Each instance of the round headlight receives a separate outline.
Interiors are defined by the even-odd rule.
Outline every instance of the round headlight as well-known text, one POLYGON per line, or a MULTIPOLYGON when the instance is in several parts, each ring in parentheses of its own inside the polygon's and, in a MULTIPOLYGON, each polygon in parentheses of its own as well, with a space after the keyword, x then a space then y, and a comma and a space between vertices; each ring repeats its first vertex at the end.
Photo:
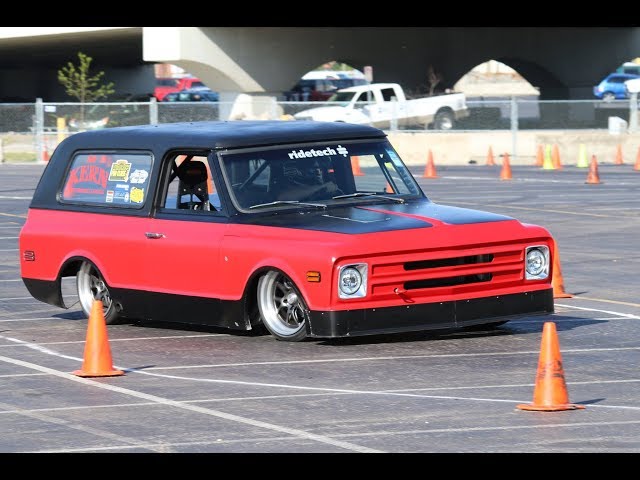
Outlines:
POLYGON ((546 259, 544 254, 538 249, 532 249, 528 251, 526 259, 526 269, 529 274, 533 276, 539 276, 544 273, 546 266, 546 259))
POLYGON ((360 288, 362 284, 362 277, 359 271, 355 268, 351 267, 347 267, 342 270, 340 274, 339 285, 340 290, 347 295, 352 295, 356 293, 360 288))

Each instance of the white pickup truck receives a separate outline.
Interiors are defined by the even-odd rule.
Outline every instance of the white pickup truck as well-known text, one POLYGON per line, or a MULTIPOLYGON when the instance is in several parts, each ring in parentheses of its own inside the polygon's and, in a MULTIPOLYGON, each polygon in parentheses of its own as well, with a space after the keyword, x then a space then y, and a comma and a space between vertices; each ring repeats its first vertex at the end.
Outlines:
POLYGON ((450 93, 408 100, 401 86, 394 83, 372 83, 338 90, 327 102, 328 106, 324 106, 301 111, 293 116, 297 120, 334 121, 370 125, 384 129, 394 128, 395 126, 425 128, 440 130, 449 130, 453 128, 456 121, 469 115, 465 95, 461 93, 450 93))

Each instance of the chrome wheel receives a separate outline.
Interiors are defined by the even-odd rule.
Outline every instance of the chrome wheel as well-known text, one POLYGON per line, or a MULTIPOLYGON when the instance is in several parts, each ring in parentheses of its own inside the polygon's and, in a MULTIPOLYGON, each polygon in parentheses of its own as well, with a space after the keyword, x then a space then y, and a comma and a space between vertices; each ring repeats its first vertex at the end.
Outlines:
POLYGON ((263 324, 276 339, 288 341, 300 341, 306 338, 306 325, 308 318, 308 309, 299 291, 288 277, 278 271, 270 271, 259 279, 257 291, 257 302, 263 324))
POLYGON ((113 302, 107 285, 99 271, 89 262, 84 261, 79 269, 76 277, 77 291, 80 304, 85 315, 89 318, 94 300, 100 300, 103 305, 103 311, 105 319, 105 323, 109 324, 115 322, 117 318, 117 311, 113 302))

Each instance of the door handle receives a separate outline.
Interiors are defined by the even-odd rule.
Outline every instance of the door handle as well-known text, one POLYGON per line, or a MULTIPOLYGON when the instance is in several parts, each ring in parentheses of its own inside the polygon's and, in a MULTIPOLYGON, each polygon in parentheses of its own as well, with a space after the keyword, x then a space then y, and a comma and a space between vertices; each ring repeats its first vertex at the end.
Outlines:
POLYGON ((147 232, 146 231, 145 235, 147 238, 152 239, 160 239, 165 237, 165 235, 161 233, 147 232))

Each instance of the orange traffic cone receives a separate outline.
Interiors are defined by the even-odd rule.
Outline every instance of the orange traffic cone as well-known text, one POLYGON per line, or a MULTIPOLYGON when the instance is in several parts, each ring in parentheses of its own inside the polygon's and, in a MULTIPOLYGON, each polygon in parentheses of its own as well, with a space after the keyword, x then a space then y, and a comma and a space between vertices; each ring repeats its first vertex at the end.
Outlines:
POLYGON ((387 182, 385 190, 386 193, 394 193, 394 191, 390 184, 387 182))
POLYGON ((591 163, 590 164, 586 182, 584 183, 591 184, 601 184, 599 177, 598 170, 598 163, 595 155, 592 155, 591 163))
POLYGON ((558 248, 556 243, 553 250, 553 269, 552 280, 553 292, 554 298, 573 298, 573 295, 566 292, 564 288, 564 282, 560 265, 560 261, 558 248))
POLYGON ((614 162, 615 165, 623 165, 624 163, 623 161, 622 148, 620 144, 618 144, 616 152, 616 156, 614 162))
POLYGON ((633 169, 636 171, 640 171, 640 148, 639 146, 638 150, 634 167, 633 169))
POLYGON ((351 159, 352 172, 354 176, 363 176, 365 175, 362 171, 359 164, 359 157, 357 156, 352 156, 351 159))
POLYGON ((544 152, 543 147, 540 143, 537 148, 536 162, 535 165, 537 167, 543 167, 544 163, 544 152))
POLYGON ((99 300, 94 300, 88 321, 87 332, 82 369, 72 372, 74 375, 82 377, 93 377, 116 376, 123 375, 124 371, 113 369, 112 360, 103 310, 103 303, 99 300))
POLYGON ((559 149, 557 144, 554 144, 552 148, 552 162, 555 169, 562 169, 563 167, 561 162, 560 157, 559 149))
POLYGON ((50 156, 46 147, 45 147, 42 154, 42 160, 43 162, 47 162, 50 160, 50 156))
POLYGON ((428 155, 428 160, 424 171, 423 178, 436 178, 438 177, 436 171, 432 152, 433 151, 429 150, 428 155))
POLYGON ((584 405, 571 404, 569 401, 556 328, 555 322, 544 322, 543 330, 533 398, 533 403, 516 405, 518 409, 532 411, 555 411, 584 409, 584 405))
POLYGON ((496 165, 494 158, 494 154, 493 153, 491 145, 488 150, 486 164, 488 166, 492 166, 496 165))
POLYGON ((504 152, 503 157, 503 165, 500 174, 500 180, 508 180, 512 179, 512 173, 510 164, 509 159, 509 154, 504 152))

